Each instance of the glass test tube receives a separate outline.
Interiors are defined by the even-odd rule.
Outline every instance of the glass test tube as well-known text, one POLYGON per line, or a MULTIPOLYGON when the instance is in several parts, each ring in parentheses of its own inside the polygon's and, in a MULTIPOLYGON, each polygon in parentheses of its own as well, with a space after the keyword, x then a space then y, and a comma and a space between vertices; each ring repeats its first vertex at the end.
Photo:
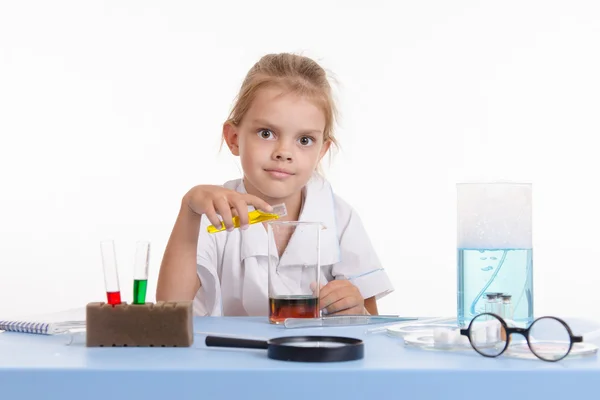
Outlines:
POLYGON ((105 286, 108 304, 115 305, 121 304, 121 299, 117 265, 114 241, 111 240, 101 241, 101 251, 104 274, 105 286))
POLYGON ((135 261, 134 266, 134 289, 133 291, 134 295, 133 304, 145 304, 149 266, 150 248, 150 243, 146 241, 139 241, 136 245, 135 261))

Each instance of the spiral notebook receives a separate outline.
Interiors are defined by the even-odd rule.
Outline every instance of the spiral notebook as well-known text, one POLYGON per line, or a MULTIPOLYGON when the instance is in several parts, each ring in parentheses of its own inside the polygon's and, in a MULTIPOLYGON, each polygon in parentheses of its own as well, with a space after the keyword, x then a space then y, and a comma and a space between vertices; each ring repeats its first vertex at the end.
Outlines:
POLYGON ((27 333, 47 335, 53 335, 82 330, 85 329, 85 308, 77 308, 53 313, 27 316, 22 318, 14 318, 6 320, 0 319, 0 331, 27 333))

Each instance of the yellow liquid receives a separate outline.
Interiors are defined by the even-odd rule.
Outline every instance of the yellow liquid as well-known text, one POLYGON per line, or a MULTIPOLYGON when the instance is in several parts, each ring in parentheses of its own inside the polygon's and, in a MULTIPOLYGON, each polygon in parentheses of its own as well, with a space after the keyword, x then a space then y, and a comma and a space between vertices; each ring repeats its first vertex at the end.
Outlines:
MULTIPOLYGON (((248 213, 249 219, 249 224, 254 224, 271 220, 278 219, 280 215, 272 213, 268 213, 258 210, 253 210, 248 213)), ((222 221, 220 227, 216 227, 210 224, 207 229, 209 233, 213 233, 220 232, 226 230, 225 224, 222 221)), ((235 215, 232 219, 235 228, 239 228, 240 224, 239 217, 235 215)))

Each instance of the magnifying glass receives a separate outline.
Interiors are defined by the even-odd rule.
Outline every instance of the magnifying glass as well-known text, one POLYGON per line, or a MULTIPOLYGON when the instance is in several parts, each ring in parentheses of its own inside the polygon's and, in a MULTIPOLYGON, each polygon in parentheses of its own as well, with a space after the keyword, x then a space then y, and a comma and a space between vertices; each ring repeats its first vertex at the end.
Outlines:
POLYGON ((364 344, 362 340, 348 337, 330 336, 290 336, 275 338, 263 341, 250 339, 215 336, 208 335, 205 340, 206 346, 215 347, 224 347, 262 349, 267 349, 267 356, 271 359, 286 361, 313 362, 333 362, 358 360, 364 358, 364 344))

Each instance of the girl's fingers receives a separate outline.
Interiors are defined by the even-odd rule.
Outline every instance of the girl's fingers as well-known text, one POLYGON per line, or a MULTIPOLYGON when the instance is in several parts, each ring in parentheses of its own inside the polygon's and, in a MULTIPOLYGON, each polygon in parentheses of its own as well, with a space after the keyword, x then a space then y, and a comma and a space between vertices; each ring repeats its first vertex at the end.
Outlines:
POLYGON ((240 223, 240 227, 243 229, 248 226, 249 221, 248 214, 248 206, 246 202, 243 198, 237 198, 236 200, 230 201, 237 214, 239 218, 240 223))
POLYGON ((226 197, 221 197, 215 201, 216 210, 220 214, 224 224, 227 230, 230 231, 234 229, 234 226, 232 218, 231 209, 228 201, 226 197))
POLYGON ((320 290, 320 308, 324 310, 327 314, 337 313, 349 310, 358 313, 364 308, 364 301, 357 287, 347 280, 336 280, 330 282, 320 290))
POLYGON ((336 279, 338 280, 333 280, 329 282, 324 286, 321 287, 320 293, 320 297, 322 298, 328 295, 332 292, 341 289, 339 288, 354 286, 350 281, 343 279, 336 279))
POLYGON ((320 293, 320 302, 321 308, 326 308, 341 300, 345 299, 349 299, 357 304, 359 301, 359 296, 353 288, 347 287, 343 287, 328 293, 324 294, 320 293))
POLYGON ((211 223, 211 224, 217 228, 221 227, 221 222, 216 213, 214 208, 211 204, 210 206, 206 207, 204 214, 208 219, 211 223))
POLYGON ((323 309, 327 315, 343 313, 350 314, 356 314, 360 313, 361 307, 360 302, 357 301, 357 299, 350 297, 343 297, 323 309))

